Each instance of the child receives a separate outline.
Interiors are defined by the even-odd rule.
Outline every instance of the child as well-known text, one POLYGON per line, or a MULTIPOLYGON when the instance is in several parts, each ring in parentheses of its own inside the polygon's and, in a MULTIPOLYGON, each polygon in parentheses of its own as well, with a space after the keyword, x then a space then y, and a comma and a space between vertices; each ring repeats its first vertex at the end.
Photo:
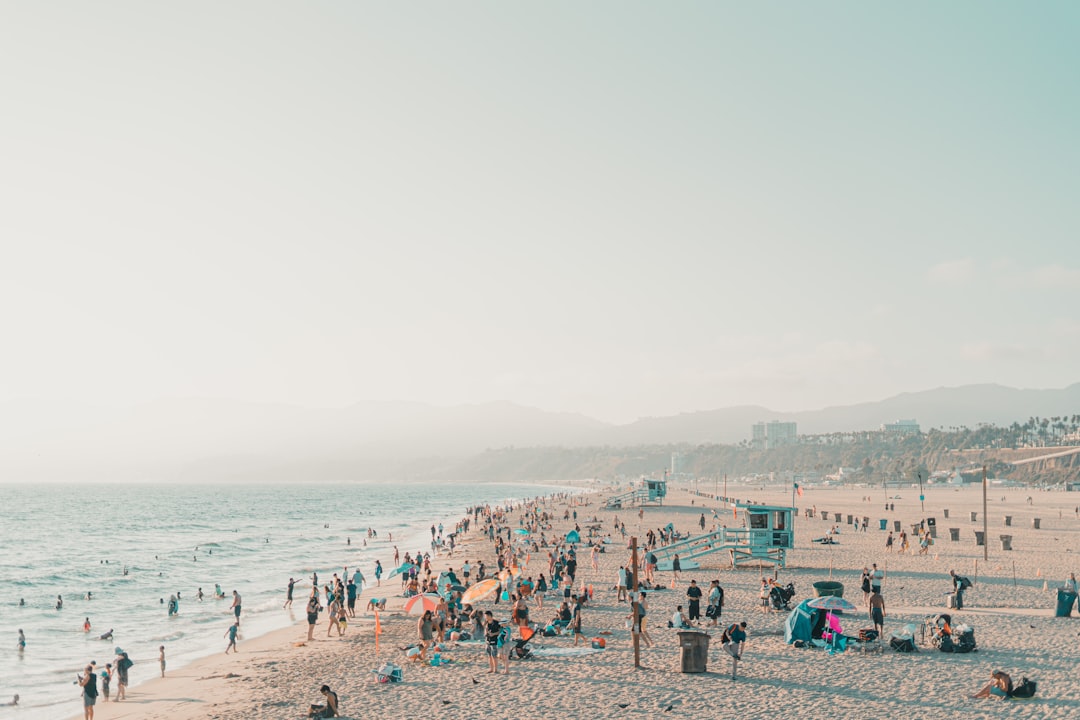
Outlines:
POLYGON ((238 651, 236 645, 238 629, 238 621, 232 624, 228 629, 225 634, 229 639, 229 643, 224 654, 228 654, 230 649, 237 653, 238 651))
POLYGON ((161 676, 163 679, 164 675, 166 666, 165 649, 164 644, 159 647, 159 660, 161 676))
POLYGON ((102 694, 104 698, 104 702, 109 702, 110 698, 110 687, 112 668, 112 663, 106 663, 105 668, 100 672, 101 680, 101 686, 102 694))

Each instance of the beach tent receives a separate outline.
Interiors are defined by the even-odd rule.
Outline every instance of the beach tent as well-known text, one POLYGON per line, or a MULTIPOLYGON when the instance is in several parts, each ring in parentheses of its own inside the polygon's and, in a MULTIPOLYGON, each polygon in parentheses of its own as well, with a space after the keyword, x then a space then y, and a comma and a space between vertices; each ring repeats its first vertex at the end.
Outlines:
POLYGON ((580 535, 576 530, 572 530, 566 534, 566 541, 569 543, 576 543, 580 542, 580 535))
POLYGON ((785 623, 785 643, 790 644, 798 640, 808 643, 815 637, 820 638, 825 624, 825 618, 826 612, 809 606, 811 600, 809 599, 801 602, 795 609, 791 611, 785 623))

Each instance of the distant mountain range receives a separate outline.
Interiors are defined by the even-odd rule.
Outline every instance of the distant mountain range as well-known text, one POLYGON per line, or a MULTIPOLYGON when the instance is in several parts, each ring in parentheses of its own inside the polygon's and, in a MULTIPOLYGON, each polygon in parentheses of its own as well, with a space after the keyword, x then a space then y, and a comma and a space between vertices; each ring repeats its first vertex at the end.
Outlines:
POLYGON ((1063 389, 1025 390, 993 385, 974 385, 909 393, 874 402, 790 414, 752 405, 645 419, 617 426, 572 413, 553 413, 509 403, 491 403, 440 408, 418 403, 362 403, 339 409, 315 409, 211 399, 164 400, 123 411, 21 402, 0 403, 0 480, 65 479, 125 480, 312 479, 332 480, 409 478, 436 464, 503 447, 736 443, 749 438, 753 422, 775 420, 796 421, 800 434, 876 429, 883 423, 912 417, 925 429, 986 423, 1005 425, 1033 416, 1048 417, 1080 413, 1080 382, 1063 389))

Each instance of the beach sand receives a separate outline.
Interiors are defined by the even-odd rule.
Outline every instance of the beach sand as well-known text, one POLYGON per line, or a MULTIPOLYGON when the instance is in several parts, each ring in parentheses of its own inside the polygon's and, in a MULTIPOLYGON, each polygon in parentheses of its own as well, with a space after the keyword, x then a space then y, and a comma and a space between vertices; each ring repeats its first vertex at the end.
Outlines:
MULTIPOLYGON (((302 718, 325 682, 339 693, 343 717, 521 718, 692 717, 780 718, 1080 718, 1080 684, 1075 675, 1080 620, 1053 617, 1057 588, 1076 566, 1080 495, 990 487, 988 563, 973 534, 982 528, 982 488, 928 487, 926 512, 920 512, 917 488, 889 489, 896 512, 884 512, 885 492, 880 488, 810 488, 796 505, 830 512, 829 520, 798 516, 795 545, 777 579, 797 585, 796 601, 812 596, 812 582, 831 578, 845 583, 845 596, 861 608, 860 570, 874 562, 885 568, 886 632, 944 610, 950 568, 977 581, 954 618, 975 627, 978 652, 946 655, 925 644, 916 654, 847 652, 832 656, 821 650, 797 649, 783 642, 784 612, 761 613, 758 597, 761 573, 772 574, 771 567, 730 569, 727 556, 706 557, 701 570, 684 571, 676 588, 650 593, 649 629, 655 645, 641 650, 641 668, 634 668, 632 641, 624 620, 629 607, 615 602, 615 570, 629 559, 625 544, 616 533, 593 574, 586 550, 579 551, 579 575, 594 587, 595 599, 585 608, 584 625, 588 638, 606 632, 607 649, 583 655, 540 657, 512 662, 510 675, 489 675, 483 650, 476 646, 447 647, 442 656, 454 661, 439 668, 408 663, 400 649, 416 638, 416 619, 402 614, 398 580, 384 581, 382 589, 365 587, 359 609, 372 594, 392 597, 381 619, 380 653, 376 656, 371 615, 359 613, 343 638, 326 638, 326 620, 321 618, 313 642, 307 642, 302 600, 297 601, 295 626, 249 641, 241 640, 238 655, 217 654, 130 689, 126 703, 98 703, 96 719, 137 718, 148 720, 302 718), (730 660, 720 647, 718 629, 713 629, 706 674, 681 674, 677 636, 665 625, 693 577, 707 591, 710 579, 718 578, 725 591, 724 623, 747 620, 749 637, 737 680, 730 680, 730 660), (878 519, 901 520, 905 529, 927 515, 937 519, 939 536, 927 555, 886 553, 878 519), (1034 699, 1008 701, 968 699, 997 668, 1040 682, 1034 699), (378 684, 371 671, 388 659, 404 667, 404 683, 378 684), (838 545, 816 545, 810 542, 838 523, 838 545), (872 520, 868 532, 855 532, 845 519, 848 513, 872 520), (1013 551, 1001 550, 998 534, 1012 534, 1013 551), (950 527, 960 528, 960 542, 949 541, 950 527), (1013 527, 1003 527, 1003 515, 1013 515, 1013 527), (1033 517, 1040 517, 1042 529, 1032 529, 1033 517)), ((580 525, 595 514, 607 534, 617 515, 644 545, 644 531, 672 522, 679 531, 700 533, 697 521, 703 509, 711 525, 713 508, 728 527, 741 525, 726 504, 674 489, 662 507, 646 506, 640 526, 637 509, 603 510, 603 496, 586 496, 588 505, 577 507, 580 525)), ((465 558, 494 566, 493 546, 473 530, 453 558, 440 557, 438 565, 457 567, 465 558)), ((741 485, 728 495, 769 504, 790 505, 790 488, 759 489, 741 485)), ((546 551, 534 554, 525 575, 547 574, 546 551)), ((559 603, 551 593, 543 611, 531 603, 532 618, 548 620, 559 603)), ((538 647, 564 649, 572 645, 570 636, 534 640, 538 647)), ((864 612, 844 621, 847 630, 871 626, 864 612)), ((574 522, 558 520, 554 531, 564 534, 574 522)), ((507 618, 509 606, 495 605, 496 617, 507 618)), ((672 573, 658 573, 666 586, 672 573)), ((560 519, 565 505, 554 507, 560 519)))

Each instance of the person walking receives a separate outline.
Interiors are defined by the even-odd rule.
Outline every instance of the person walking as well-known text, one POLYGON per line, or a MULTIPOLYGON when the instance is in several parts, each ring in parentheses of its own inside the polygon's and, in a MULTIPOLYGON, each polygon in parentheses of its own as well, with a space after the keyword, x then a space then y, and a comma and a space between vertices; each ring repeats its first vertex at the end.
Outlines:
POLYGON ((708 607, 706 612, 706 616, 711 619, 711 626, 717 626, 722 615, 722 611, 724 599, 724 591, 720 586, 718 580, 713 580, 710 585, 710 589, 708 597, 708 607))
POLYGON ((237 620, 228 628, 224 635, 228 637, 229 641, 225 653, 228 654, 231 649, 234 653, 238 651, 236 646, 239 623, 237 620))

